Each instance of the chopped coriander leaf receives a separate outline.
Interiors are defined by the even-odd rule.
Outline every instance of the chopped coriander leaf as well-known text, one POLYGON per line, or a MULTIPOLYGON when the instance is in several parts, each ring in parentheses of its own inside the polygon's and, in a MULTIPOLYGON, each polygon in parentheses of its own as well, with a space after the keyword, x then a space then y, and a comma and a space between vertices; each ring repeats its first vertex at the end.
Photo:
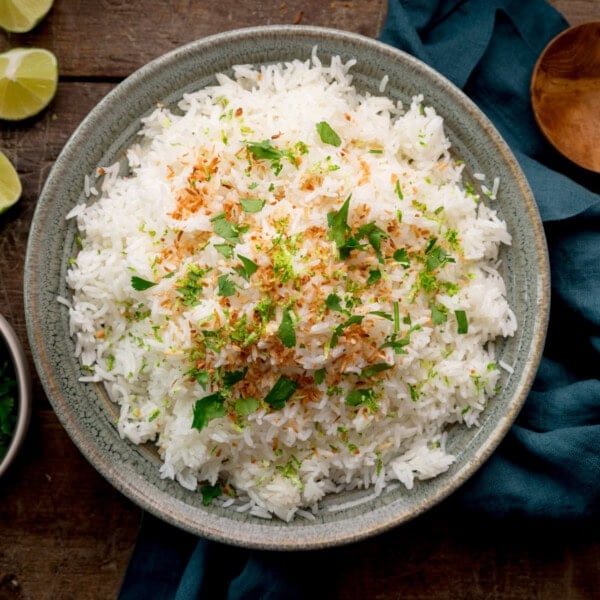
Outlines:
POLYGON ((288 150, 279 150, 271 145, 271 141, 267 139, 260 142, 247 143, 247 148, 254 158, 258 160, 267 160, 271 161, 271 167, 275 175, 278 175, 281 171, 283 167, 280 161, 284 158, 287 158, 294 166, 298 166, 292 153, 288 150))
POLYGON ((387 348, 392 348, 396 354, 404 354, 408 353, 404 349, 410 342, 410 336, 408 335, 402 338, 398 338, 396 332, 387 337, 387 341, 379 347, 382 349, 387 348))
POLYGON ((377 410, 377 404, 373 401, 377 393, 371 388, 361 388, 350 391, 346 398, 346 404, 353 407, 364 405, 373 410, 377 410))
POLYGON ((369 270, 369 276, 367 280, 367 285, 371 285, 375 283, 379 280, 381 279, 382 275, 381 270, 377 269, 373 270, 369 270))
POLYGON ((284 312, 278 331, 279 338, 285 347, 291 348, 295 346, 296 342, 295 326, 292 317, 291 311, 288 307, 284 312))
POLYGON ((221 485, 217 484, 213 486, 209 485, 205 485, 200 488, 200 491, 202 495, 202 502, 204 506, 209 506, 214 499, 222 495, 222 490, 221 485))
POLYGON ((332 293, 327 296, 325 303, 326 307, 334 311, 341 312, 345 312, 341 304, 341 299, 336 293, 332 293))
POLYGON ((406 270, 410 265, 410 259, 407 250, 403 248, 395 250, 393 256, 394 260, 401 264, 406 270))
POLYGON ((260 142, 247 143, 247 148, 254 158, 259 160, 263 159, 268 160, 280 160, 284 154, 279 150, 271 145, 271 141, 267 139, 260 142))
POLYGON ((320 369, 316 370, 313 375, 314 382, 317 386, 323 383, 325 379, 326 375, 326 371, 325 367, 320 369))
POLYGON ((227 371, 222 374, 223 385, 227 387, 231 387, 242 380, 243 380, 248 370, 248 367, 245 367, 241 370, 231 371, 227 371))
POLYGON ((213 244, 214 248, 221 254, 226 258, 229 259, 233 257, 233 251, 234 247, 232 245, 224 243, 220 243, 222 244, 213 244))
POLYGON ((431 312, 431 318, 433 325, 441 325, 447 321, 447 308, 442 305, 436 305, 432 304, 430 308, 431 312))
POLYGON ((343 245, 339 247, 340 258, 345 259, 349 257, 350 253, 354 250, 361 250, 365 248, 365 245, 360 243, 355 237, 350 236, 343 245))
POLYGON ((221 213, 209 220, 213 223, 213 230, 215 234, 223 238, 232 244, 240 243, 240 235, 249 229, 227 220, 225 213, 221 213))
POLYGON ((457 333, 464 334, 468 333, 468 321, 466 313, 464 310, 455 310, 455 315, 457 322, 457 333))
POLYGON ((346 242, 346 234, 351 230, 346 220, 348 220, 349 206, 351 195, 349 195, 338 211, 329 213, 327 218, 330 231, 329 236, 336 244, 338 248, 343 247, 346 242))
POLYGON ((258 265, 251 260, 246 257, 242 255, 238 254, 237 256, 240 260, 242 262, 242 266, 234 267, 234 270, 243 278, 247 281, 249 281, 250 276, 257 271, 258 265))
POLYGON ((218 277, 218 294, 224 297, 233 296, 236 292, 236 287, 234 283, 229 279, 229 275, 225 274, 218 277))
POLYGON ((435 244, 429 251, 426 251, 427 257, 425 262, 427 271, 430 272, 434 271, 434 270, 443 266, 448 263, 454 263, 455 259, 449 256, 443 248, 435 244))
POLYGON ((315 125, 320 138, 323 143, 337 147, 341 146, 341 139, 338 135, 327 122, 321 121, 315 125))
POLYGON ((399 180, 397 180, 395 186, 394 191, 397 196, 400 200, 403 200, 404 198, 402 190, 400 184, 399 180))
POLYGON ((282 375, 279 378, 264 399, 265 402, 275 409, 279 409, 283 408, 285 404, 292 396, 298 387, 298 384, 294 381, 282 375))
POLYGON ((260 406, 260 402, 257 398, 249 397, 247 398, 240 398, 236 400, 234 407, 236 413, 241 416, 247 416, 257 411, 260 406))
POLYGON ((202 386, 203 389, 206 389, 209 381, 209 371, 200 369, 193 367, 187 371, 186 374, 192 377, 196 380, 198 384, 202 386))
POLYGON ((381 252, 381 240, 390 237, 387 233, 377 226, 375 222, 372 222, 359 227, 356 238, 359 240, 366 237, 373 248, 380 262, 383 262, 383 258, 381 252))
POLYGON ((378 363, 369 366, 363 369, 360 374, 360 378, 369 378, 375 375, 384 371, 392 369, 394 366, 387 363, 378 363))
POLYGON ((227 414, 223 404, 224 398, 220 392, 216 392, 216 393, 206 396, 196 401, 193 411, 193 416, 192 427, 200 431, 213 419, 223 417, 227 414))
POLYGON ((155 282, 149 281, 137 276, 131 276, 131 286, 137 291, 144 291, 158 284, 155 282))
POLYGON ((244 212, 249 213, 255 213, 260 212, 265 205, 266 201, 262 199, 245 198, 241 198, 240 203, 244 212))

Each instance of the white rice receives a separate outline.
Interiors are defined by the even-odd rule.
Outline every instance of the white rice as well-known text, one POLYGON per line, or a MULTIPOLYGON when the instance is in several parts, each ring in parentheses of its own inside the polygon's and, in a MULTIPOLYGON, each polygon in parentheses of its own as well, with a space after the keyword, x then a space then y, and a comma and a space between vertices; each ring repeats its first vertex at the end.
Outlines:
POLYGON ((500 380, 491 340, 514 333, 516 325, 499 271, 498 246, 511 243, 504 222, 462 182, 462 167, 451 158, 441 117, 418 96, 407 109, 385 97, 361 95, 352 87, 351 65, 335 58, 327 66, 313 53, 310 59, 256 69, 246 65, 234 67, 234 76, 218 75, 218 84, 183 97, 180 116, 160 106, 143 123, 139 142, 127 152, 130 173, 121 177, 118 164, 109 166, 83 181, 87 195, 100 188, 100 197, 71 211, 81 235, 81 249, 68 271, 70 324, 83 369, 82 381, 102 381, 120 409, 119 433, 134 443, 155 442, 162 458, 161 474, 188 488, 222 492, 221 505, 263 517, 308 518, 324 495, 367 487, 376 495, 396 481, 409 488, 448 469, 455 459, 446 449, 446 427, 457 422, 473 427, 500 380), (269 393, 280 377, 293 388, 278 408, 269 393), (316 124, 325 122, 341 140, 337 146, 332 141, 316 124), (347 224, 340 210, 349 197, 347 224), (234 372, 240 380, 225 386, 234 372), (200 269, 196 284, 191 269, 200 269))

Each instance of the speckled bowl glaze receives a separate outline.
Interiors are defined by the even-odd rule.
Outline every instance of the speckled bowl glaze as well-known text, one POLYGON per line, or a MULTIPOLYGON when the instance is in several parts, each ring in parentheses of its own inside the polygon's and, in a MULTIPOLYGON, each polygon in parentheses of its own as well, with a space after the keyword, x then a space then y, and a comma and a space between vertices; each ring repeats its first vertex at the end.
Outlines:
POLYGON ((103 99, 78 128, 55 163, 37 207, 29 239, 25 275, 25 291, 28 332, 40 378, 60 420, 83 454, 117 489, 145 509, 176 526, 205 537, 242 546, 281 550, 318 548, 351 542, 383 531, 408 520, 434 506, 469 478, 486 460, 505 435, 526 398, 538 366, 545 337, 549 308, 549 270, 543 229, 531 191, 508 146, 476 106, 443 77, 413 57, 374 40, 341 31, 311 27, 271 26, 232 31, 209 37, 170 52, 137 71, 103 99), (84 176, 121 158, 140 126, 140 117, 150 112, 158 101, 172 106, 184 93, 215 82, 215 72, 228 72, 233 64, 276 62, 309 57, 315 44, 322 61, 333 55, 359 60, 353 71, 356 87, 377 94, 382 76, 389 76, 386 94, 406 102, 418 92, 442 115, 456 156, 466 161, 467 174, 479 172, 501 177, 501 189, 496 204, 513 237, 513 245, 503 251, 503 272, 508 288, 508 298, 520 325, 516 336, 498 345, 499 358, 514 367, 514 372, 504 376, 502 390, 485 411, 480 429, 452 428, 447 446, 458 458, 450 470, 434 479, 417 483, 411 491, 393 485, 374 500, 370 491, 358 491, 324 499, 313 522, 299 518, 288 524, 276 519, 264 520, 215 506, 203 507, 201 496, 159 476, 159 459, 151 448, 138 447, 119 438, 115 424, 116 411, 99 385, 79 383, 80 368, 69 333, 68 310, 57 302, 57 296, 70 296, 64 280, 68 258, 75 254, 75 225, 64 217, 75 204, 84 201, 84 176), (335 507, 345 502, 344 511, 335 507))
POLYGON ((0 345, 6 349, 6 353, 12 364, 17 385, 16 389, 17 419, 10 444, 4 457, 0 459, 0 478, 7 472, 13 464, 25 440, 30 420, 32 400, 31 393, 31 383, 28 362, 22 345, 14 330, 6 319, 0 314, 0 345))

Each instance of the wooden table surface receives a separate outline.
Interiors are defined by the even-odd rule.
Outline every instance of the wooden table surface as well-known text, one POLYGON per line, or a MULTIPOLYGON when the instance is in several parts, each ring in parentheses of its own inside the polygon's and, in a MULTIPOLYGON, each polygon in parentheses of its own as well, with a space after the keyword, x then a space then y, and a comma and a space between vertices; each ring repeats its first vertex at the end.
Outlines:
MULTIPOLYGON (((0 34, 0 52, 15 46, 40 46, 54 51, 60 64, 60 83, 56 98, 42 115, 18 124, 0 123, 0 147, 16 165, 24 186, 21 202, 0 217, 0 309, 26 344, 22 286, 25 251, 29 227, 41 188, 54 162, 71 133, 91 109, 116 84, 146 62, 179 45, 218 32, 244 26, 281 23, 332 26, 376 38, 386 15, 386 0, 325 1, 321 0, 264 0, 204 2, 187 0, 58 0, 45 21, 30 34, 0 34)), ((114 489, 82 457, 55 417, 37 377, 33 374, 34 410, 29 436, 15 469, 0 484, 0 599, 99 599, 115 598, 133 547, 142 511, 114 489)), ((471 525, 453 521, 452 514, 442 507, 386 534, 330 553, 337 597, 386 600, 484 598, 574 600, 598 597, 600 570, 597 531, 513 528, 485 524, 471 525)), ((600 0, 552 0, 571 24, 600 19, 600 0)))

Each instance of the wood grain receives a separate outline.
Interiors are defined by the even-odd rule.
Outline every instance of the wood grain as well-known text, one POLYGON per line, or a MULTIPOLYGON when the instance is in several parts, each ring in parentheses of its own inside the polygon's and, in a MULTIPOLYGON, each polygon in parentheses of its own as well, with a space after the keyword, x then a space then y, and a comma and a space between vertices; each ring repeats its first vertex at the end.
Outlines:
POLYGON ((123 78, 150 60, 182 44, 226 30, 242 27, 272 24, 296 24, 334 27, 376 37, 386 16, 386 0, 320 1, 288 1, 272 0, 241 2, 195 2, 191 0, 177 0, 155 2, 122 0, 79 0, 79 10, 74 10, 73 2, 56 2, 50 17, 31 33, 19 36, 9 35, 0 41, 0 50, 13 45, 16 40, 27 45, 41 45, 53 51, 59 60, 61 77, 123 78))
MULTIPOLYGON (((51 166, 70 135, 89 111, 119 81, 147 61, 183 43, 227 29, 270 23, 295 23, 332 26, 376 37, 386 14, 386 0, 356 0, 351 2, 303 1, 195 2, 191 0, 57 0, 48 18, 31 33, 19 36, 0 34, 0 51, 19 45, 35 45, 55 50, 60 62, 61 80, 56 98, 42 115, 19 124, 0 123, 0 147, 17 166, 25 190, 19 204, 0 217, 0 309, 26 342, 22 285, 27 234, 36 203, 51 166)), ((99 599, 115 598, 136 537, 141 511, 111 487, 83 458, 58 422, 34 373, 35 410, 27 444, 11 474, 0 482, 0 599, 99 599)), ((334 598, 377 600, 441 600, 461 598, 543 599, 588 600, 600 589, 600 559, 596 531, 546 529, 541 531, 529 525, 508 530, 500 524, 471 524, 458 518, 447 504, 411 523, 371 540, 322 553, 330 565, 336 591, 334 598)), ((552 0, 572 24, 600 18, 600 3, 595 0, 552 0)))

